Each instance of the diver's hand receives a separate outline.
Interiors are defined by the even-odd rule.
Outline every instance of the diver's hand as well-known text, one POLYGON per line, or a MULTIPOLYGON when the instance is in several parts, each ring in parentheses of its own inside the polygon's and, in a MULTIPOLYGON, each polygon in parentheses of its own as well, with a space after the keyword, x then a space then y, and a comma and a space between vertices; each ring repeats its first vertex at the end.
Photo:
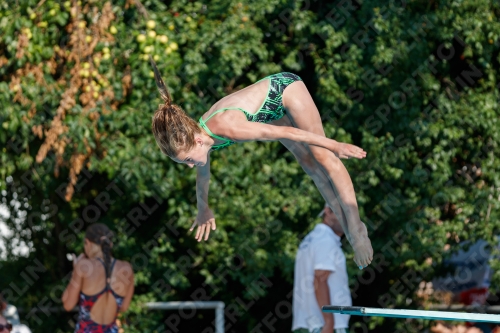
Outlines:
POLYGON ((361 148, 351 144, 339 142, 336 142, 335 149, 336 150, 332 150, 336 155, 338 157, 342 159, 356 158, 361 159, 366 157, 366 152, 361 148))
POLYGON ((203 239, 203 235, 205 242, 208 238, 211 230, 215 230, 216 228, 215 218, 213 213, 211 209, 207 205, 207 207, 198 210, 198 213, 195 221, 189 230, 191 233, 194 229, 196 225, 197 227, 195 238, 199 243, 203 239))

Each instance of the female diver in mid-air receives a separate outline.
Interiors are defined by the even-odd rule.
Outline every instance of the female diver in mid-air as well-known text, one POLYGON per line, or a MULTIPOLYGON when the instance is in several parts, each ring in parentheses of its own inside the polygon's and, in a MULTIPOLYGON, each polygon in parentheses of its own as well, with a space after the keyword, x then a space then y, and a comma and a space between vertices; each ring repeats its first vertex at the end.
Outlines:
POLYGON ((197 225, 196 237, 197 241, 207 240, 211 229, 216 229, 214 214, 208 206, 208 193, 210 174, 210 152, 236 143, 250 141, 280 141, 295 157, 303 169, 312 179, 325 200, 340 220, 347 238, 355 252, 354 260, 360 269, 364 268, 372 261, 373 251, 366 227, 360 220, 354 189, 350 176, 339 158, 365 158, 366 152, 356 146, 326 138, 318 109, 301 78, 291 73, 280 73, 271 75, 243 89, 229 95, 216 102, 197 122, 191 118, 178 106, 174 104, 153 59, 150 58, 154 71, 155 79, 163 102, 153 116, 152 128, 156 141, 162 152, 176 162, 197 167, 196 189, 198 214, 191 230, 197 225))

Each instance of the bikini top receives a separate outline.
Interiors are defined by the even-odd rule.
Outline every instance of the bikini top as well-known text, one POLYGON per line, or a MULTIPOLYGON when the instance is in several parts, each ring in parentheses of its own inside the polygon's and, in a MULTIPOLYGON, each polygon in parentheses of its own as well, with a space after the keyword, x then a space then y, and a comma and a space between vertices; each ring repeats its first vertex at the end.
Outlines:
POLYGON ((246 115, 250 114, 249 112, 243 109, 235 107, 228 107, 230 108, 226 108, 218 109, 205 120, 204 120, 200 116, 199 122, 200 126, 206 131, 208 135, 219 140, 223 141, 223 143, 216 145, 212 146, 211 150, 213 151, 221 149, 229 146, 236 143, 236 142, 233 141, 214 134, 212 133, 206 124, 207 121, 216 114, 230 109, 232 110, 236 109, 241 111, 246 115))

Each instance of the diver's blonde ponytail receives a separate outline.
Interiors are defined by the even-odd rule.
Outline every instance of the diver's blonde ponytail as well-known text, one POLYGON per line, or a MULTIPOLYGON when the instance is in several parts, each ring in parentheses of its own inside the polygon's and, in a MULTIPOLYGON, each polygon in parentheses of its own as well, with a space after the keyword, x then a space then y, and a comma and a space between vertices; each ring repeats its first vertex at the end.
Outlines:
POLYGON ((159 92, 164 104, 159 105, 158 109, 155 113, 152 120, 152 128, 155 139, 162 152, 169 157, 175 157, 181 150, 188 151, 195 146, 195 134, 200 133, 201 130, 197 122, 191 118, 177 105, 173 104, 171 96, 162 78, 153 58, 150 55, 150 61, 153 68, 155 80, 159 92))
POLYGON ((158 90, 159 90, 162 100, 164 101, 166 105, 171 105, 172 103, 172 99, 170 94, 162 78, 155 62, 152 56, 150 55, 149 54, 150 61, 153 68, 154 76, 158 90))

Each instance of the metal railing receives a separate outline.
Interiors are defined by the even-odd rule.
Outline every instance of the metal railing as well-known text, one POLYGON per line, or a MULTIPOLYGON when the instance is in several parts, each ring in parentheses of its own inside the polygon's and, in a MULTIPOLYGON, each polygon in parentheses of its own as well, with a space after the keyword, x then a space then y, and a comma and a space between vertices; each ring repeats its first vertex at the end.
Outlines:
POLYGON ((198 309, 215 309, 215 333, 224 333, 224 313, 225 303, 220 301, 185 301, 183 302, 177 301, 175 302, 154 302, 146 303, 145 307, 151 310, 157 310, 198 309))
MULTIPOLYGON (((224 333, 224 328, 225 324, 224 317, 224 313, 225 303, 221 301, 175 301, 173 302, 153 302, 145 303, 143 306, 150 310, 160 310, 205 309, 215 309, 215 333, 224 333)), ((61 307, 40 307, 36 308, 33 308, 29 310, 21 308, 17 309, 21 313, 28 313, 26 312, 34 313, 38 312, 51 313, 57 313, 66 311, 61 307)), ((76 307, 70 311, 73 312, 77 312, 79 307, 76 307)))

